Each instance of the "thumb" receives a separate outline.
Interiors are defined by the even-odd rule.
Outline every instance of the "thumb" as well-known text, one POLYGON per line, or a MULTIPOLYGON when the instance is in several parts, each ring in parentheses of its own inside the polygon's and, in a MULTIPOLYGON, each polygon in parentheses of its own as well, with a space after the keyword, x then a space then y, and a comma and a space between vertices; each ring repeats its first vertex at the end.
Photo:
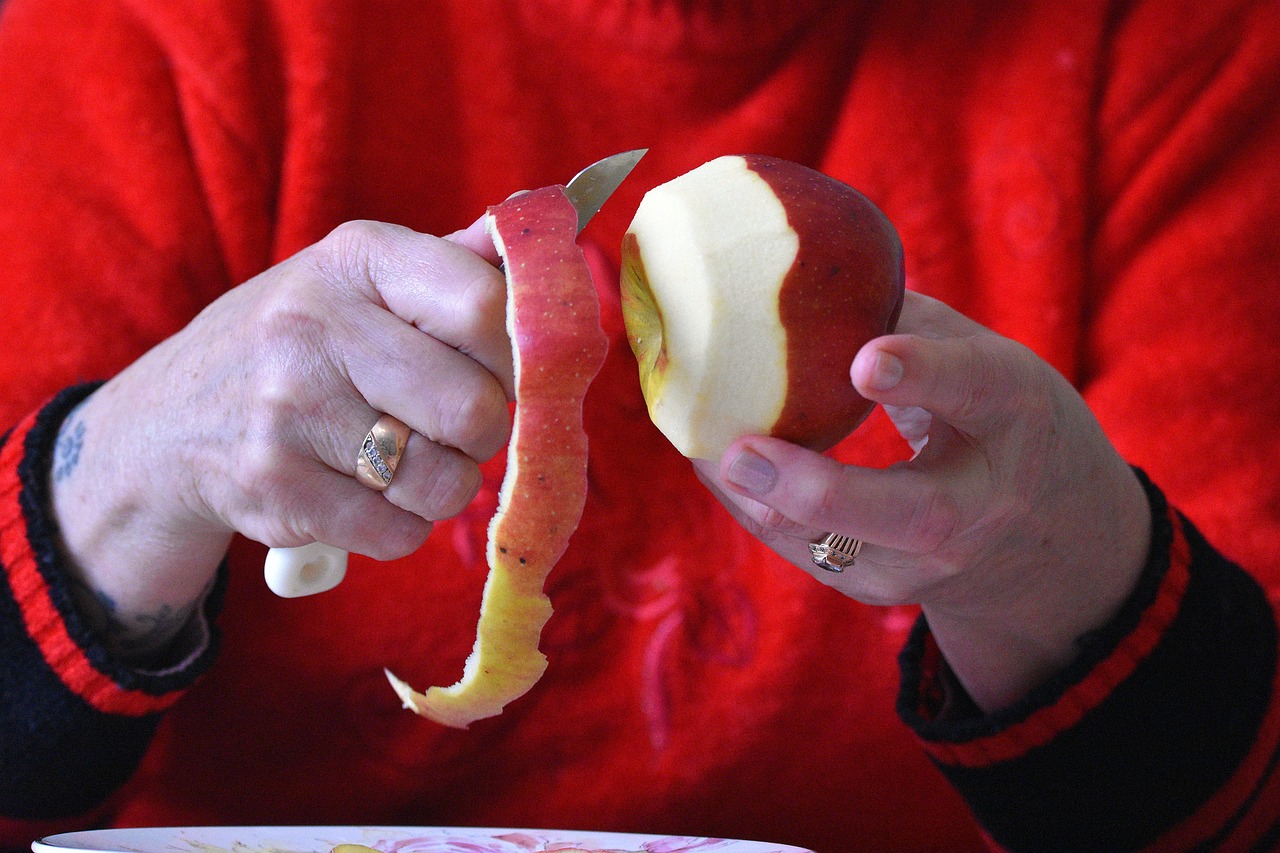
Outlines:
POLYGON ((467 248, 487 261, 494 266, 499 266, 501 261, 493 241, 486 230, 486 222, 487 214, 482 214, 469 226, 445 236, 444 239, 467 248))
POLYGON ((1035 357, 1022 345, 997 335, 989 333, 962 337, 933 338, 914 335, 888 335, 869 342, 858 353, 851 367, 851 378, 858 393, 887 407, 924 410, 970 435, 987 435, 1007 425, 1010 419, 1018 416, 1031 380, 1030 365, 1035 357))

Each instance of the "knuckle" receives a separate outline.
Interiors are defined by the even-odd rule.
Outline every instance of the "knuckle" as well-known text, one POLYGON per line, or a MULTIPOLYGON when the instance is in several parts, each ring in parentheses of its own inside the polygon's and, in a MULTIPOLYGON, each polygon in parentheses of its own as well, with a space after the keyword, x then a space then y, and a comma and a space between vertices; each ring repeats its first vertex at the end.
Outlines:
POLYGON ((381 241, 385 232, 383 224, 372 220, 348 220, 338 225, 321 241, 329 250, 348 257, 356 257, 369 254, 381 241))
POLYGON ((1040 359, 1028 348, 1010 339, 996 336, 983 336, 984 346, 977 348, 973 373, 964 402, 966 414, 975 418, 999 419, 1024 418, 1029 406, 1039 406, 1043 401, 1043 376, 1036 368, 1040 359))
POLYGON ((282 431, 292 431, 291 424, 296 424, 298 418, 306 415, 307 400, 315 393, 309 389, 316 387, 316 372, 312 367, 297 363, 305 360, 294 353, 287 357, 267 358, 256 365, 246 382, 249 407, 248 421, 254 437, 261 441, 270 441, 282 431))
POLYGON ((477 495, 482 484, 482 476, 477 464, 455 454, 447 454, 430 470, 423 493, 424 501, 421 515, 430 520, 439 520, 453 517, 464 510, 477 495))
POLYGON ((280 493, 288 488, 290 468, 284 462, 285 451, 278 426, 288 419, 280 406, 257 406, 245 423, 245 427, 232 471, 232 477, 247 508, 264 509, 279 503, 280 493))
POLYGON ((776 548, 800 536, 804 533, 800 525, 792 520, 780 511, 762 504, 752 504, 741 507, 742 514, 741 520, 748 532, 766 546, 776 548))
POLYGON ((373 281, 378 261, 386 242, 387 230, 385 224, 369 220, 350 220, 338 225, 316 245, 313 260, 319 270, 332 280, 353 281, 373 281))
POLYGON ((303 390, 313 386, 318 368, 332 361, 329 354, 333 332, 320 295, 305 276, 285 275, 260 300, 252 326, 255 357, 246 368, 255 393, 267 400, 304 400, 303 390))
POLYGON ((797 491, 792 512, 796 518, 808 521, 811 527, 829 527, 829 520, 843 517, 847 514, 848 494, 852 488, 846 481, 848 470, 842 464, 831 462, 829 476, 816 477, 807 483, 808 487, 797 491))
POLYGON ((238 466, 232 474, 234 514, 236 518, 235 529, 251 538, 273 547, 290 547, 308 543, 314 538, 307 533, 313 525, 309 515, 309 506, 298 498, 303 492, 301 482, 288 465, 281 464, 279 452, 264 443, 258 442, 245 448, 238 466))
POLYGON ((806 528, 780 511, 770 507, 762 507, 757 516, 756 521, 762 539, 768 543, 795 536, 803 532, 806 528))
POLYGON ((282 459, 296 443, 298 425, 311 415, 307 403, 309 383, 306 373, 271 363, 260 366, 248 380, 247 403, 242 419, 244 432, 240 466, 250 476, 270 479, 282 466, 282 459))
POLYGON ((1003 387, 998 378, 997 366, 994 359, 983 348, 975 348, 971 353, 968 365, 955 389, 955 398, 952 408, 953 413, 960 421, 968 421, 981 418, 988 415, 999 398, 1003 387))
POLYGON ((279 401, 266 400, 250 407, 242 420, 241 432, 236 439, 238 446, 232 469, 245 490, 257 486, 253 491, 260 491, 275 482, 282 467, 279 460, 280 450, 275 427, 285 420, 279 401))
POLYGON ((954 411, 961 420, 1000 420, 1021 412, 1028 403, 1037 385, 1025 368, 1030 351, 1013 341, 993 335, 985 335, 975 339, 979 344, 972 347, 957 393, 954 411))
POLYGON ((474 274, 460 289, 454 309, 461 325, 471 332, 487 330, 495 317, 505 316, 506 290, 505 281, 497 269, 491 267, 474 274))
POLYGON ((456 447, 478 461, 485 461, 498 452, 504 444, 509 433, 508 403, 500 387, 494 381, 457 387, 457 392, 443 399, 440 420, 441 438, 443 443, 456 447))

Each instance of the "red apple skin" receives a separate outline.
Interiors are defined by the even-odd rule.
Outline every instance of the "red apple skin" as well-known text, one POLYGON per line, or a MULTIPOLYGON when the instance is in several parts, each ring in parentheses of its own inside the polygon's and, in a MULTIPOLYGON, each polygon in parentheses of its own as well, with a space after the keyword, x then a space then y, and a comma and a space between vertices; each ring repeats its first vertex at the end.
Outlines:
POLYGON ((513 322, 513 341, 521 367, 517 379, 516 429, 514 433, 511 506, 490 532, 499 554, 509 554, 520 565, 532 564, 548 569, 562 556, 584 508, 587 486, 587 437, 583 428, 582 405, 588 387, 602 366, 608 344, 600 322, 600 306, 582 250, 575 244, 577 213, 558 185, 524 194, 492 209, 491 216, 504 244, 513 322))
POLYGON ((817 171, 791 161, 760 155, 745 155, 746 165, 766 182, 785 207, 788 222, 799 238, 798 256, 779 293, 780 322, 787 331, 787 393, 784 407, 770 434, 819 451, 833 447, 861 423, 875 406, 856 392, 848 375, 853 359, 865 342, 894 330, 904 299, 905 277, 903 247, 892 224, 875 205, 851 187, 817 171))

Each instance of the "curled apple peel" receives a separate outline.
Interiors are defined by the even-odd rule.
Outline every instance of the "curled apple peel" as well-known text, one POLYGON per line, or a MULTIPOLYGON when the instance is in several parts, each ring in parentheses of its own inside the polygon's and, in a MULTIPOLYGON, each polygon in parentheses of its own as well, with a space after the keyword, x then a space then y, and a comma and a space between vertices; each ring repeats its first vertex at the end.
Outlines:
POLYGON ((608 341, 601 327, 599 302, 584 255, 576 243, 578 213, 559 185, 515 196, 488 209, 486 227, 504 261, 508 290, 506 317, 514 353, 516 405, 506 471, 499 491, 498 508, 488 528, 487 560, 490 567, 482 597, 475 644, 458 682, 448 687, 433 686, 421 694, 387 670, 387 677, 407 708, 449 727, 464 728, 476 720, 498 715, 508 703, 529 691, 544 673, 548 661, 538 648, 540 633, 553 612, 544 588, 547 576, 563 554, 580 519, 587 493, 587 439, 581 418, 585 392, 603 364, 608 341))

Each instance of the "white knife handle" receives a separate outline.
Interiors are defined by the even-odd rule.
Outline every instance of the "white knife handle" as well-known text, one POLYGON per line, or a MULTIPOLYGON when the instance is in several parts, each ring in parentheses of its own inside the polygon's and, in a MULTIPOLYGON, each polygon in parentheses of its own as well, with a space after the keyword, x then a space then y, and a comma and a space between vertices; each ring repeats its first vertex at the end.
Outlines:
POLYGON ((270 548, 264 564, 264 578, 269 589, 277 595, 286 598, 303 597, 327 591, 337 586, 345 578, 348 556, 347 552, 325 544, 316 542, 307 545, 289 548, 270 548))

